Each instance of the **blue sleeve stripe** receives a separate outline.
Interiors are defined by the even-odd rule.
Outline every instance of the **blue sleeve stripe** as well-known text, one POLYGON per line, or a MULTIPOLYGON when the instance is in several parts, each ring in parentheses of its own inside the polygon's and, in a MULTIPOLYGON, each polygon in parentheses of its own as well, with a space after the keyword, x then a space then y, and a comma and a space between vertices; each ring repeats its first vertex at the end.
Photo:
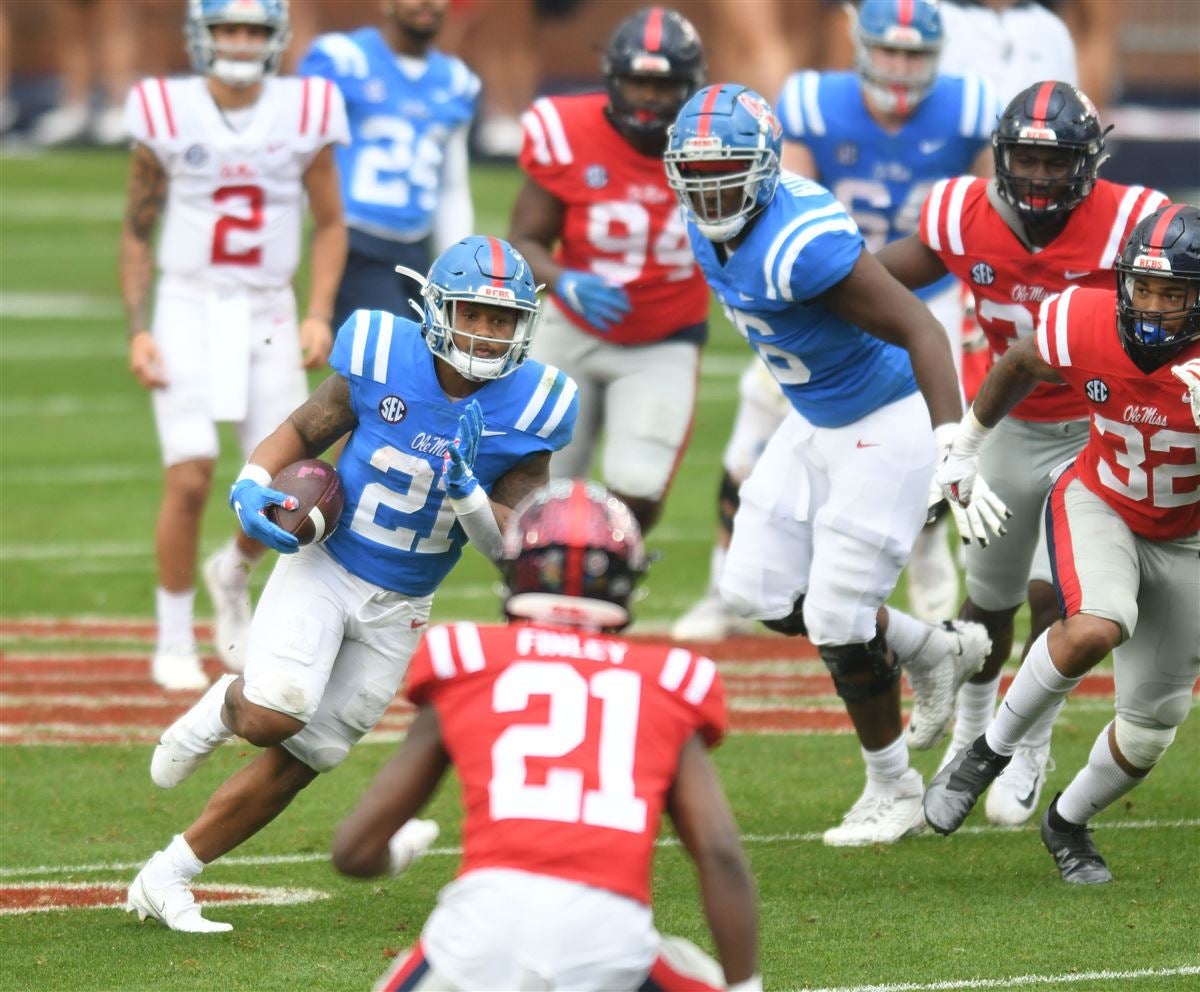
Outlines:
POLYGON ((808 224, 830 217, 839 217, 848 220, 841 204, 836 201, 824 207, 807 211, 789 222, 776 237, 766 255, 763 267, 763 277, 769 299, 775 299, 779 296, 776 289, 777 281, 773 277, 777 260, 784 246, 797 230, 808 224))
POLYGON ((358 310, 353 314, 354 326, 349 374, 359 377, 363 376, 366 351, 371 329, 376 313, 368 310, 358 310))
POLYGON ((547 438, 558 428, 569 408, 577 392, 578 388, 574 380, 559 372, 558 376, 559 380, 565 380, 558 399, 545 422, 536 432, 538 437, 547 438))
POLYGON ((375 351, 373 369, 373 377, 376 382, 385 383, 387 378, 388 362, 393 331, 394 317, 390 312, 378 312, 379 322, 379 331, 375 351))
POLYGON ((849 217, 833 219, 805 228, 789 245, 781 260, 779 268, 779 284, 783 298, 788 301, 794 301, 792 285, 790 275, 801 251, 816 238, 832 232, 842 232, 858 236, 858 228, 849 217))
POLYGON ((546 403, 549 396, 558 382, 559 370, 551 366, 545 366, 543 373, 532 395, 514 427, 516 430, 526 431, 536 419, 546 403))

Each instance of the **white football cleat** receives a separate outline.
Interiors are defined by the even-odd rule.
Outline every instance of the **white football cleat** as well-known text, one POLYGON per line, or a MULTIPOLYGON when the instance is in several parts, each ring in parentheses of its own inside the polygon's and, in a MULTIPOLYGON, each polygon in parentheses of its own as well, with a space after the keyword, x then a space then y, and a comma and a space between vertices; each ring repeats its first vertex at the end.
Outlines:
POLYGON ((153 681, 163 688, 172 691, 189 691, 207 688, 209 684, 209 679, 202 669, 199 658, 193 645, 168 647, 157 650, 152 660, 151 671, 153 681))
POLYGON ((954 715, 957 693, 961 685, 981 668, 991 649, 991 640, 985 627, 978 623, 954 620, 932 629, 923 646, 905 666, 913 692, 914 700, 906 731, 909 747, 922 751, 934 746, 945 732, 954 715))
POLYGON ((231 931, 234 927, 228 923, 209 920, 203 917, 186 880, 164 864, 165 854, 157 852, 130 885, 125 906, 126 912, 136 912, 140 922, 150 917, 172 930, 192 933, 214 933, 231 931))
POLYGON ((709 591, 671 626, 671 639, 685 641, 718 641, 733 636, 753 634, 756 622, 733 613, 720 599, 716 592, 709 591))
POLYGON ((911 614, 926 623, 937 623, 956 614, 959 603, 959 576, 947 539, 947 517, 923 529, 914 544, 907 567, 907 591, 911 614))
POLYGON ((31 140, 34 145, 45 147, 55 146, 77 141, 84 137, 89 125, 90 111, 86 102, 58 106, 41 115, 34 123, 31 132, 31 140))
POLYGON ((234 734, 222 725, 216 732, 204 728, 213 726, 213 711, 216 706, 218 714, 229 684, 238 676, 228 673, 213 684, 203 696, 165 731, 152 756, 149 773, 155 785, 165 789, 173 788, 191 775, 205 758, 221 744, 233 738, 234 734))
POLYGON ((999 826, 1019 826, 1028 821, 1036 809, 1041 792, 1046 782, 1048 771, 1053 770, 1054 765, 1050 755, 1050 744, 1048 740, 1044 746, 1018 745, 1008 765, 992 785, 986 796, 985 811, 988 823, 999 826))
POLYGON ((883 785, 869 781, 861 796, 846 814, 841 824, 824 832, 823 841, 827 846, 842 847, 893 843, 905 837, 918 834, 924 830, 926 823, 922 807, 923 781, 916 769, 909 768, 896 782, 883 785))
POLYGON ((228 670, 238 673, 244 672, 251 619, 251 606, 248 585, 234 585, 221 582, 219 565, 222 552, 217 552, 206 559, 202 568, 203 581, 213 606, 214 614, 213 645, 221 661, 228 670))

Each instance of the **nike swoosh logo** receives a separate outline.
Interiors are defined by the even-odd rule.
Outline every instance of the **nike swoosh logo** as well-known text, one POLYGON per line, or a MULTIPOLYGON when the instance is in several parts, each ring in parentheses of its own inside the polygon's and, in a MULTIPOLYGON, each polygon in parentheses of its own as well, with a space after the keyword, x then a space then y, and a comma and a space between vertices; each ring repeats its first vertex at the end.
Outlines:
POLYGON ((506 431, 495 431, 484 428, 482 431, 482 436, 502 436, 506 434, 506 431))
POLYGON ((1068 280, 1073 280, 1083 278, 1091 274, 1091 270, 1076 271, 1068 270, 1064 272, 1064 278, 1068 280))
POLYGON ((1036 782, 1029 792, 1025 797, 1017 797, 1017 801, 1023 808, 1028 809, 1032 808, 1037 787, 1036 782))
POLYGON ((428 621, 424 620, 417 620, 415 619, 411 621, 411 629, 417 629, 426 625, 428 621))
POLYGON ((872 443, 866 442, 859 440, 856 445, 857 448, 862 449, 881 446, 879 443, 872 443))
POLYGON ((919 148, 922 154, 933 154, 944 146, 945 141, 941 140, 935 140, 933 141, 925 141, 919 142, 919 148))

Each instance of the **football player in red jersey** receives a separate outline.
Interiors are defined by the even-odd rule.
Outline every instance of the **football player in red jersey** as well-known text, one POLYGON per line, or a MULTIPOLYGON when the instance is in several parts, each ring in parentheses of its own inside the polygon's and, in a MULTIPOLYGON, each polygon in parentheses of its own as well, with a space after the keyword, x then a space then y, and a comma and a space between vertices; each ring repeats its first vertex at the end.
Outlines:
POLYGON ((928 821, 941 834, 955 830, 1043 713, 1055 711, 1086 672, 1113 651, 1117 717, 1098 736, 1085 767, 1047 809, 1040 831, 1064 881, 1083 884, 1108 882, 1112 877, 1087 830, 1088 820, 1137 786, 1161 758, 1188 712, 1200 664, 1200 411, 1190 380, 1200 364, 1200 209, 1169 204, 1138 224, 1117 261, 1117 291, 1073 287, 1042 306, 1035 336, 1016 343, 989 373, 937 477, 948 498, 968 503, 980 465, 979 450, 987 433, 1040 382, 1060 383, 1084 400, 1091 424, 1086 447, 1054 484, 1045 516, 1062 618, 1038 637, 987 730, 959 753, 932 781, 923 801, 928 821))
POLYGON ((568 373, 579 385, 580 413, 574 441, 552 459, 554 477, 587 477, 601 433, 608 438, 601 475, 607 486, 629 505, 645 532, 655 523, 691 431, 709 300, 706 284, 694 262, 685 227, 662 167, 666 130, 687 98, 705 82, 705 57, 695 28, 675 11, 655 5, 630 15, 616 28, 602 61, 609 92, 538 99, 524 115, 525 141, 518 161, 528 176, 514 204, 508 239, 527 258, 539 280, 554 290, 533 350, 535 357, 568 373))
MULTIPOLYGON (((951 271, 974 291, 977 317, 996 358, 1032 335, 1039 308, 1046 299, 1071 287, 1109 288, 1117 255, 1136 223, 1167 201, 1161 193, 1138 186, 1121 186, 1096 177, 1105 158, 1104 129, 1085 94, 1064 82, 1045 81, 1029 86, 1008 104, 993 134, 995 180, 965 176, 936 183, 924 204, 918 233, 886 245, 877 255, 886 268, 909 288, 929 283, 951 271)), ((1040 519, 1054 468, 1081 450, 1089 430, 1087 401, 1063 384, 1041 383, 998 425, 981 454, 981 471, 1012 515, 1005 538, 989 547, 986 533, 966 548, 967 597, 959 616, 985 624, 994 646, 982 670, 958 691, 956 730, 943 762, 978 737, 993 714, 1002 667, 1011 655, 1014 614, 1028 595, 1032 629, 1024 651, 1058 616, 1040 519)), ((1003 778, 989 795, 986 815, 995 824, 1018 825, 1032 816, 1046 776, 1054 711, 1028 733, 1003 778)), ((960 534, 968 542, 973 535, 959 523, 960 534)))
POLYGON ((376 988, 394 992, 411 989, 759 989, 755 888, 730 810, 707 752, 726 732, 725 692, 713 661, 677 647, 629 643, 614 635, 629 622, 628 598, 647 564, 639 528, 627 507, 596 483, 558 479, 529 496, 516 510, 505 533, 506 627, 459 623, 431 628, 408 671, 407 694, 419 710, 406 740, 335 834, 332 860, 343 874, 371 876, 403 870, 433 839, 430 821, 414 820, 452 763, 461 781, 465 817, 463 862, 457 879, 443 890, 415 948, 400 958, 376 988), (724 970, 688 941, 662 936, 654 929, 648 898, 653 847, 664 808, 698 868, 703 905, 724 970))

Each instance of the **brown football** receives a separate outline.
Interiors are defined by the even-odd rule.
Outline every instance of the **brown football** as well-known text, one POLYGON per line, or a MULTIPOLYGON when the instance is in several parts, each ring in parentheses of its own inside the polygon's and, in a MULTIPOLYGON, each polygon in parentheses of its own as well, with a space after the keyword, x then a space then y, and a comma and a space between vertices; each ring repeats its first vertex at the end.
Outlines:
POLYGON ((266 509, 269 519, 278 526, 295 535, 301 545, 321 542, 336 530, 344 504, 344 495, 339 476, 333 466, 319 459, 305 459, 286 466, 272 480, 270 487, 295 497, 300 504, 291 511, 275 504, 266 509))

